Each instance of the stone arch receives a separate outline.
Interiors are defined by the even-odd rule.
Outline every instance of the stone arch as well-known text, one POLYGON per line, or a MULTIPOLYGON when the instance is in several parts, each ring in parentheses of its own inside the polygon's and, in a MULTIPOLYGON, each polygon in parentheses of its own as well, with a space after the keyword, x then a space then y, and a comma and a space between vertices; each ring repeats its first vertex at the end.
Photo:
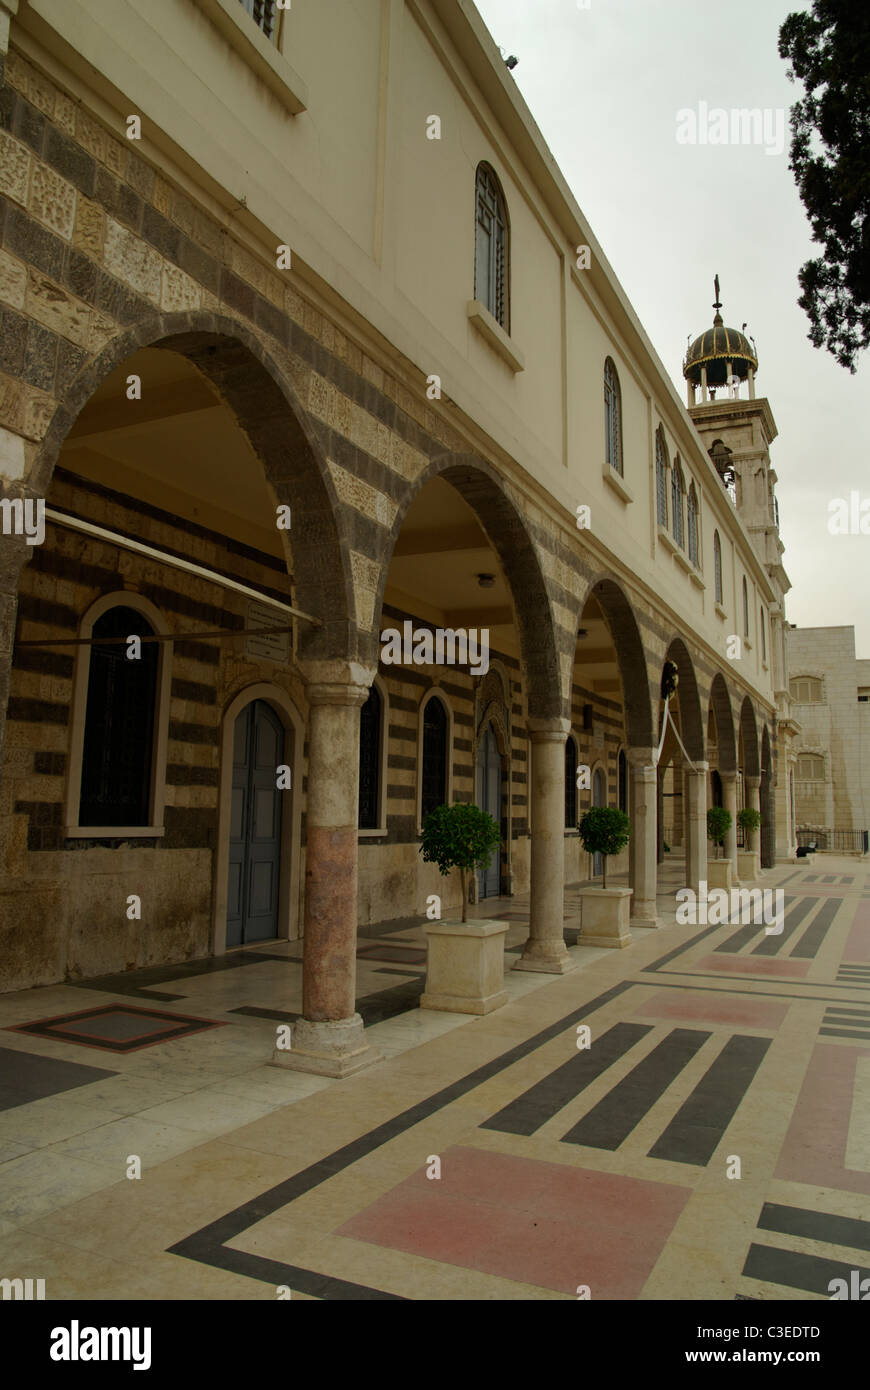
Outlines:
POLYGON ((760 843, 762 869, 776 866, 776 841, 775 768, 773 760, 773 745, 766 719, 762 729, 761 744, 760 782, 759 796, 762 819, 760 843))
POLYGON ((733 773, 737 770, 737 744, 732 705, 724 676, 718 671, 712 680, 708 707, 715 720, 718 738, 718 766, 720 772, 733 773))
POLYGON ((60 450, 74 421, 103 380, 135 352, 144 347, 165 349, 183 355, 215 388, 251 444, 277 501, 291 506, 292 567, 295 604, 321 624, 300 623, 299 656, 369 660, 375 648, 374 636, 357 630, 353 585, 343 515, 347 508, 340 503, 314 428, 288 375, 247 325, 222 313, 192 311, 149 315, 116 336, 80 372, 55 410, 38 453, 28 487, 35 495, 46 496, 60 450))
POLYGON ((681 637, 674 637, 668 645, 665 660, 673 662, 677 668, 679 683, 677 693, 680 715, 680 733, 688 755, 695 762, 703 761, 706 753, 706 727, 694 664, 685 643, 681 637))
POLYGON ((539 719, 564 716, 560 655, 567 650, 569 633, 559 633, 553 613, 553 596, 545 578, 537 544, 527 522, 496 469, 477 456, 450 452, 434 457, 415 482, 406 484, 399 495, 397 510, 383 557, 374 608, 374 629, 378 631, 390 559, 408 509, 428 482, 438 477, 451 484, 475 514, 500 559, 513 599, 523 658, 528 674, 528 714, 539 719))
POLYGON ((654 746, 653 721, 653 708, 649 670, 638 623, 632 604, 618 581, 609 574, 601 574, 593 579, 577 611, 576 629, 586 603, 590 597, 594 597, 603 614, 616 651, 622 684, 627 742, 629 746, 648 748, 654 746))
POLYGON ((755 711, 748 695, 743 698, 740 710, 739 731, 743 744, 744 765, 742 770, 745 776, 752 777, 760 777, 759 741, 755 711))

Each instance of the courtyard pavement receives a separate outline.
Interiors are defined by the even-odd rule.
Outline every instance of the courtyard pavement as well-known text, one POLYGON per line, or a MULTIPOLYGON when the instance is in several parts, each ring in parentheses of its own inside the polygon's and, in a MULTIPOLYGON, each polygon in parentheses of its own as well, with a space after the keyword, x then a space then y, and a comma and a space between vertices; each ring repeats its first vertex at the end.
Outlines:
POLYGON ((812 864, 785 864, 763 875, 763 886, 785 892, 784 931, 770 936, 762 926, 675 924, 678 860, 661 875, 660 928, 637 932, 625 951, 580 947, 577 887, 566 892, 565 935, 575 969, 560 978, 511 970, 527 934, 527 898, 488 900, 473 914, 507 918, 505 1006, 484 1018, 420 1010, 426 944, 418 918, 361 929, 358 958, 358 1005, 383 1061, 344 1081, 331 1081, 270 1066, 277 1028, 301 1010, 301 943, 266 943, 218 958, 0 996, 0 1277, 44 1279, 46 1299, 275 1299, 279 1287, 298 1299, 527 1300, 592 1299, 828 1299, 831 1279, 870 1276, 870 880, 867 860, 819 855, 812 864))

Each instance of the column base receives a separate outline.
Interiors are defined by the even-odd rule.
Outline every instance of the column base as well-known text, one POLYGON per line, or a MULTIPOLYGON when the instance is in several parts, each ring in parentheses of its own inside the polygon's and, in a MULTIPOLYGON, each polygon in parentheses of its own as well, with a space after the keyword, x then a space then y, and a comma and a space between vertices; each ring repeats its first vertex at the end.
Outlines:
POLYGON ((513 965, 512 969, 562 975, 568 973, 576 968, 576 962, 569 957, 564 941, 558 942, 527 940, 522 956, 513 965))
POLYGON ((640 929, 653 929, 661 927, 661 920, 656 914, 654 909, 650 910, 648 914, 642 907, 639 911, 631 915, 629 919, 629 928, 636 927, 640 929))
POLYGON ((364 1026, 360 1015, 356 1013, 349 1018, 318 1022, 300 1018, 292 1027, 292 1047, 286 1050, 275 1048, 269 1064, 286 1068, 339 1079, 353 1074, 381 1060, 382 1054, 366 1042, 364 1026))

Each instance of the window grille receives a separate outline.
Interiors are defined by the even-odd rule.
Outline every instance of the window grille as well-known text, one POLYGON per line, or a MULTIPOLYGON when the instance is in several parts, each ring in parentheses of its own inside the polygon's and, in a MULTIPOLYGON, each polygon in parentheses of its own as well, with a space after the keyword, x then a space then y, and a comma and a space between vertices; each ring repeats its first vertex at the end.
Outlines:
POLYGON ((442 701, 436 696, 427 703, 424 714, 423 735, 421 805, 421 821, 425 821, 430 812, 447 801, 448 716, 442 701))
POLYGON ((99 639, 151 636, 153 630, 141 612, 121 605, 108 609, 93 626, 85 719, 79 822, 80 826, 147 826, 150 822, 150 798, 159 651, 157 642, 143 642, 139 659, 127 659, 127 644, 99 645, 99 639))
POLYGON ((360 713, 359 796, 358 825, 360 829, 376 829, 379 825, 379 807, 380 799, 382 700, 377 687, 373 685, 360 713))
POLYGON ((604 373, 605 436, 605 453, 606 461, 618 474, 623 475, 621 429, 621 392, 615 367, 611 359, 606 358, 604 373))
POLYGON ((268 39, 274 39, 275 19, 275 0, 239 0, 243 7, 268 39))
POLYGON ((504 198, 495 175, 488 165, 481 163, 477 171, 476 194, 475 276, 475 296, 489 311, 500 325, 509 333, 507 281, 507 218, 504 198))

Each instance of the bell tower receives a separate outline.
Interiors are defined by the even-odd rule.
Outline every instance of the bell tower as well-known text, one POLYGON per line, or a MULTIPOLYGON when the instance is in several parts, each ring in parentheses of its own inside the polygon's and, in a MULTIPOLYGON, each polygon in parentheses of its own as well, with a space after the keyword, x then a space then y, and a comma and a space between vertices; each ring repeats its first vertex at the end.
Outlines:
POLYGON ((784 598, 791 586, 783 564, 784 547, 779 534, 779 507, 775 492, 777 477, 770 460, 770 447, 778 432, 768 399, 756 396, 757 352, 753 338, 745 336, 746 323, 740 331, 725 325, 721 312, 719 276, 714 276, 714 324, 689 345, 683 364, 689 414, 770 579, 776 598, 770 608, 771 677, 777 706, 776 735, 778 769, 776 799, 777 857, 784 858, 794 855, 794 834, 791 822, 789 777, 784 752, 797 728, 791 719, 785 635, 784 598))

